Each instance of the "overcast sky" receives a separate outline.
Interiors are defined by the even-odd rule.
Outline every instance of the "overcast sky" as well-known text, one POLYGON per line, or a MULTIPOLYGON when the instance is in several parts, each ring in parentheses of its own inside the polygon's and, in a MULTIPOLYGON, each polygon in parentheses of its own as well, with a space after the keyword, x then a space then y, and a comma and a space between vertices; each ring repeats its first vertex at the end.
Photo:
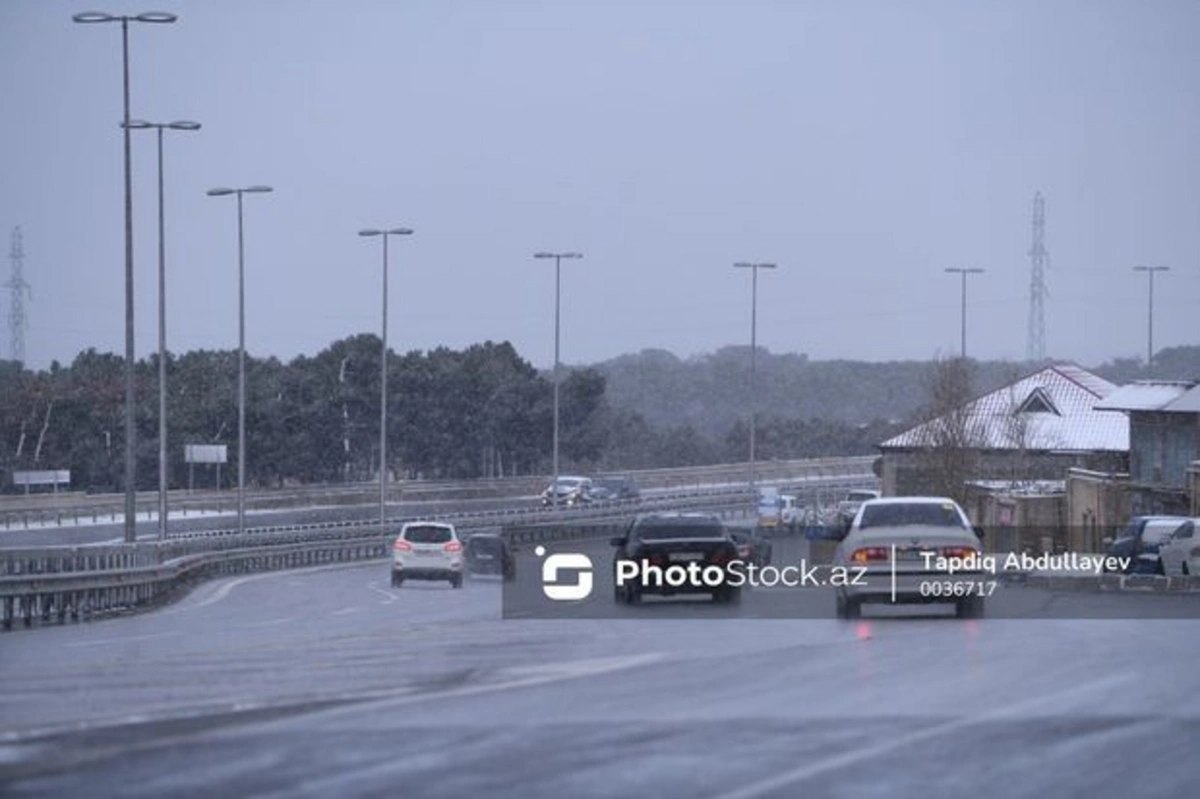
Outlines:
MULTIPOLYGON (((1090 363, 1146 351, 1146 281, 1133 264, 1167 264, 1156 302, 1156 347, 1200 343, 1200 4, 1191 0, 863 2, 417 0, 333 2, 106 0, 96 7, 116 14, 162 9, 180 14, 177 24, 131 26, 132 115, 154 121, 197 119, 201 132, 167 134, 168 349, 237 347, 236 209, 234 199, 204 196, 210 186, 270 184, 276 193, 246 197, 247 347, 252 354, 291 358, 380 325, 380 243, 355 235, 362 226, 407 225, 417 234, 392 246, 390 340, 397 350, 507 339, 539 367, 553 358, 554 263, 530 258, 537 249, 572 249, 586 257, 563 265, 562 356, 566 363, 590 362, 645 348, 665 348, 683 356, 749 342, 751 281, 734 260, 774 260, 780 269, 760 275, 759 344, 816 358, 919 359, 958 351, 960 283, 944 267, 986 268, 969 286, 969 352, 976 357, 1021 359, 1026 349, 1032 196, 1045 193, 1049 258, 1048 354, 1090 363)), ((83 348, 124 352, 120 26, 71 23, 91 1, 5 0, 0 6, 0 247, 17 224, 25 231, 29 366, 69 361, 83 348)), ((140 357, 157 349, 155 135, 134 133, 137 349, 140 357)), ((11 355, 5 325, 0 355, 11 355)))

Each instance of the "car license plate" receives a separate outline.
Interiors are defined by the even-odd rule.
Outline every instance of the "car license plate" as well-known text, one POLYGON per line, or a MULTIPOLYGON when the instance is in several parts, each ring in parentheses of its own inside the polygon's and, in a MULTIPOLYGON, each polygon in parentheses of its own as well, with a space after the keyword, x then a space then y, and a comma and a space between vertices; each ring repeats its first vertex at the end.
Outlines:
POLYGON ((669 558, 672 562, 685 562, 702 560, 704 558, 704 554, 700 552, 676 552, 674 553, 670 553, 669 558))
POLYGON ((922 552, 928 551, 920 548, 906 548, 904 549, 898 549, 897 552, 896 557, 898 561, 918 561, 922 559, 922 552))
POLYGON ((424 557, 430 557, 437 556, 439 553, 435 550, 416 550, 415 553, 417 556, 424 557))
POLYGON ((478 560, 492 560, 493 556, 489 554, 479 554, 476 556, 478 560))

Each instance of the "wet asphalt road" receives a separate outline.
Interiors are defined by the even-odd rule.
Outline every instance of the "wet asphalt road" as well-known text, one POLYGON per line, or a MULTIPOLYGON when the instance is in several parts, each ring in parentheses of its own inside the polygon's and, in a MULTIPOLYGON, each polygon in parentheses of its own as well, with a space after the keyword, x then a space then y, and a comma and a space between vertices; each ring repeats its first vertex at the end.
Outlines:
MULTIPOLYGON (((19 797, 126 796, 601 797, 1022 797, 1182 797, 1196 791, 1195 741, 1199 740, 1200 622, 1192 620, 952 619, 920 610, 900 618, 768 620, 721 618, 680 602, 621 609, 621 618, 501 619, 501 583, 477 578, 460 590, 433 583, 389 588, 386 562, 244 576, 206 584, 167 610, 119 619, 0 635, 0 795, 19 797)), ((1142 597, 1052 596, 1065 606, 1142 597)), ((748 610, 778 601, 778 592, 757 591, 742 600, 748 610)), ((810 600, 832 609, 832 597, 815 591, 810 600)))

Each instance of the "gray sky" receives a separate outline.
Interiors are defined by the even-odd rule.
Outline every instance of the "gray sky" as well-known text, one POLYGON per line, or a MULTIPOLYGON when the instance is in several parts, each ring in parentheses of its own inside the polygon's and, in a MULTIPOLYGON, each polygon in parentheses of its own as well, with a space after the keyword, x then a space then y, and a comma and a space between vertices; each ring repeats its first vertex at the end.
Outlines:
MULTIPOLYGON (((396 350, 507 339, 538 366, 549 365, 553 351, 553 265, 530 257, 538 249, 578 249, 586 260, 564 263, 562 353, 567 363, 589 362, 652 346, 687 355, 748 342, 750 286, 733 260, 776 260, 781 269, 760 276, 759 344, 816 358, 924 358, 959 347, 959 282, 943 268, 975 265, 988 271, 971 281, 968 350, 979 358, 1023 358, 1027 322, 1031 201, 1035 189, 1045 193, 1051 270, 1046 333, 1051 356, 1090 362, 1145 352, 1146 282, 1132 264, 1168 264, 1156 305, 1156 347, 1200 343, 1192 317, 1200 301, 1200 4, 1188 0, 1008 2, 661 2, 414 1, 131 3, 96 3, 113 14, 165 9, 181 15, 176 25, 132 27, 132 115, 153 120, 196 119, 205 127, 167 140, 169 349, 237 347, 235 201, 203 195, 210 186, 270 183, 276 194, 246 197, 248 349, 256 355, 314 354, 336 338, 380 329, 380 242, 356 237, 360 227, 403 224, 418 231, 392 248, 390 338, 396 350)), ((88 348, 124 352, 120 26, 72 24, 84 1, 6 0, 0 6, 0 234, 22 225, 33 299, 28 305, 27 362, 38 369, 88 348)), ((134 137, 137 343, 139 356, 157 348, 154 136, 142 131, 134 137)))

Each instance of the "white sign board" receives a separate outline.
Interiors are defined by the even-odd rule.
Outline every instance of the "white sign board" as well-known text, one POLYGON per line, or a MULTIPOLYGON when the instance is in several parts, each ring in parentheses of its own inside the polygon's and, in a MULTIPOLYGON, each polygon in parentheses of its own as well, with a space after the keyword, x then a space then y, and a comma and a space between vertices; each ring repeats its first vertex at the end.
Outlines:
POLYGON ((44 471, 13 471, 13 481, 15 485, 33 486, 46 485, 54 486, 70 484, 70 470, 46 470, 44 471))
POLYGON ((227 462, 227 445, 211 445, 189 444, 185 446, 185 463, 203 463, 222 464, 227 462))

